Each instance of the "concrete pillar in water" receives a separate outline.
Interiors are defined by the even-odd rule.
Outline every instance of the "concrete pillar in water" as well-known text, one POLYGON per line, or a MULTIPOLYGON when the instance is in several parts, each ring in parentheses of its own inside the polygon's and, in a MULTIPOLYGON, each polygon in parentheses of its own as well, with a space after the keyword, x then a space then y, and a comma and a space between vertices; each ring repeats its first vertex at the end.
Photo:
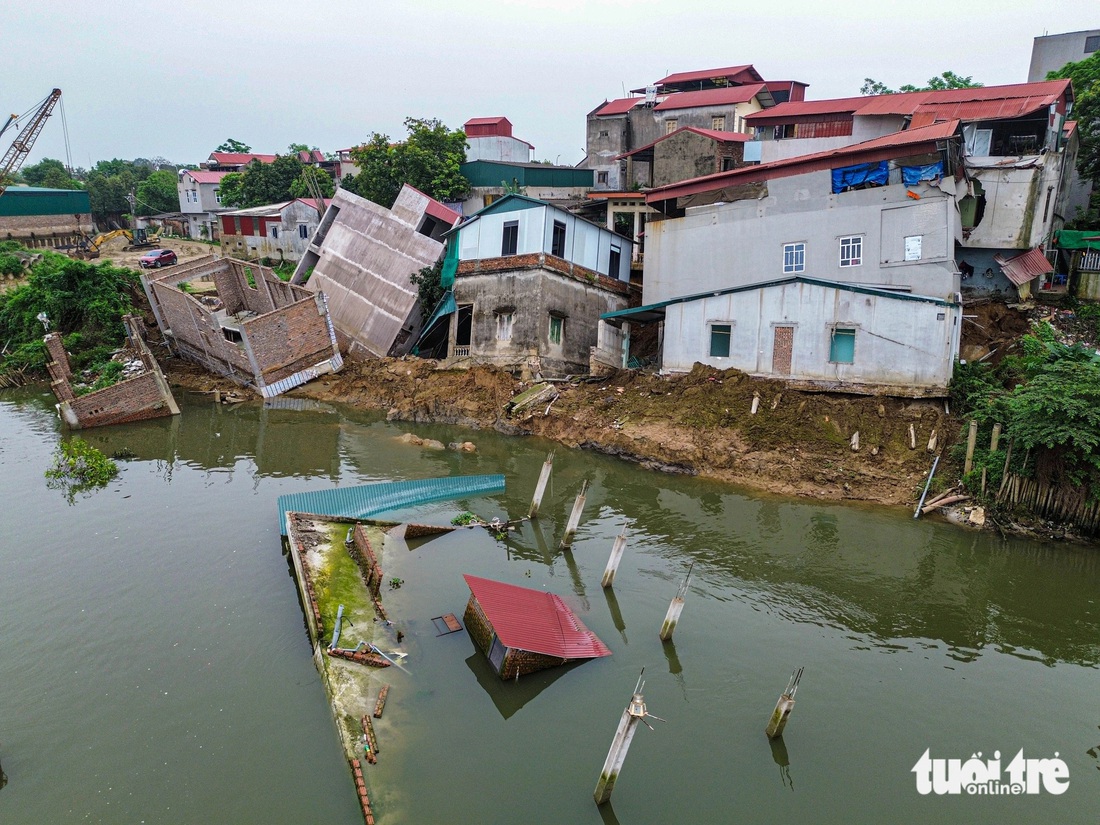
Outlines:
POLYGON ((660 631, 659 636, 662 641, 667 641, 671 639, 685 604, 685 598, 693 564, 689 566, 687 574, 679 587, 676 595, 671 602, 660 631))
POLYGON ((575 502, 567 523, 565 534, 562 540, 561 547, 564 549, 570 548, 576 531, 579 525, 580 518, 585 502, 589 482, 585 480, 575 502))
MULTIPOLYGON (((652 715, 648 713, 642 693, 644 686, 640 673, 639 679, 631 699, 621 718, 593 795, 598 806, 609 801, 616 782, 624 762, 639 721, 651 727, 645 718, 652 715)), ((656 720, 661 718, 653 716, 656 720)))
MULTIPOLYGON (((994 423, 992 431, 990 449, 991 454, 996 452, 998 448, 1002 427, 1001 423, 994 423)), ((982 470, 981 487, 981 493, 983 497, 986 493, 987 475, 987 468, 983 466, 982 470)))
POLYGON ((790 678, 787 688, 780 697, 767 725, 765 732, 769 739, 774 739, 782 735, 784 729, 795 702, 794 697, 804 669, 800 667, 790 678))
POLYGON ((622 558, 626 543, 626 528, 624 527, 622 532, 615 540, 601 583, 602 587, 607 588, 611 587, 619 564, 622 558))
POLYGON ((536 518, 539 510, 552 469, 554 457, 554 451, 551 451, 548 455, 541 470, 529 512, 529 518, 536 518))

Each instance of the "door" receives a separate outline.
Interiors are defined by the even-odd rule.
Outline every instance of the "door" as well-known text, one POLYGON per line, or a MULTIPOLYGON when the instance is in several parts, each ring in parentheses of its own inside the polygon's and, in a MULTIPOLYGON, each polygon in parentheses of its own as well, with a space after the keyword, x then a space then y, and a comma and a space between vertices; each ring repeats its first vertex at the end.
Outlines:
POLYGON ((787 376, 791 375, 794 330, 794 326, 775 326, 774 331, 772 366, 772 374, 787 376))

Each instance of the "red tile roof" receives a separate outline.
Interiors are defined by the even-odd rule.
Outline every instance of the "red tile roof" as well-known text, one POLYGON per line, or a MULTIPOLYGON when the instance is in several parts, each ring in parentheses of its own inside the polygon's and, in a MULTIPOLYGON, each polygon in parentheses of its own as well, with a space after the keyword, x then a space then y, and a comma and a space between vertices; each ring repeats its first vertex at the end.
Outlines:
POLYGON ((1069 80, 1056 80, 1030 83, 959 89, 913 92, 812 101, 786 102, 766 111, 749 114, 746 119, 761 125, 812 115, 837 114, 851 114, 858 116, 913 115, 915 125, 924 125, 939 120, 961 119, 966 120, 998 119, 1022 116, 1055 103, 1068 93, 1069 80))
POLYGON ((765 84, 761 83, 696 91, 681 92, 670 94, 662 100, 654 107, 656 111, 663 111, 707 106, 732 105, 748 102, 762 93, 766 94, 768 101, 772 100, 765 84))
POLYGON ((607 116, 624 114, 632 109, 639 104, 644 102, 644 99, 639 97, 608 100, 594 112, 598 116, 607 116))
POLYGON ((465 574, 466 582, 503 646, 566 659, 591 658, 611 655, 611 651, 594 635, 564 603, 561 598, 553 594, 465 574))
POLYGON ((956 120, 894 133, 859 143, 831 150, 793 157, 718 173, 649 190, 646 194, 647 203, 661 202, 684 196, 717 190, 726 186, 757 182, 831 168, 841 165, 887 159, 898 150, 909 146, 914 153, 923 148, 934 149, 939 141, 951 138, 958 132, 960 122, 956 120))
POLYGON ((994 260, 1001 268, 1008 279, 1018 286, 1022 285, 1043 274, 1053 272, 1054 268, 1040 248, 1036 248, 1007 260, 998 253, 994 255, 994 260))
POLYGON ((209 156, 220 165, 227 165, 248 164, 253 160, 257 159, 265 163, 273 163, 277 156, 272 154, 238 153, 214 152, 209 156))
MULTIPOLYGON (((657 86, 694 82, 703 82, 717 78, 727 78, 732 79, 736 78, 741 82, 761 82, 763 78, 750 63, 738 66, 674 73, 655 82, 657 86)), ((645 92, 645 88, 633 91, 645 92)))
POLYGON ((230 172, 222 171, 190 170, 186 170, 186 175, 188 175, 198 183, 217 183, 230 172))
POLYGON ((721 131, 696 127, 686 126, 677 129, 670 133, 663 136, 642 147, 620 155, 613 159, 617 160, 649 150, 659 143, 683 132, 688 131, 711 139, 718 142, 728 143, 733 142, 744 143, 753 139, 748 135, 743 133, 721 131))

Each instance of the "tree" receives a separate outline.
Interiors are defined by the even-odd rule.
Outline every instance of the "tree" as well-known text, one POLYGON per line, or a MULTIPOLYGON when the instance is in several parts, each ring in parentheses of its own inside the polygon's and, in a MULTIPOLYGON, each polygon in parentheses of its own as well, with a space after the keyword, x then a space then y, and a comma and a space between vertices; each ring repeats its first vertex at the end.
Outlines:
POLYGON ((148 215, 165 212, 176 211, 179 205, 179 199, 177 185, 177 176, 172 171, 162 170, 154 172, 138 184, 136 194, 135 212, 139 215, 148 215))
POLYGON ((222 178, 219 187, 223 204, 244 208, 270 204, 289 200, 295 197, 294 188, 306 166, 294 155, 280 155, 271 163, 265 163, 256 158, 240 173, 230 173, 222 178))
POLYGON ((465 162, 466 136, 461 130, 450 130, 438 119, 406 118, 407 140, 393 145, 387 135, 373 133, 369 141, 351 151, 352 158, 361 170, 354 180, 352 191, 382 206, 391 207, 404 183, 408 183, 430 196, 439 199, 461 197, 469 191, 469 184, 460 171, 460 165, 465 162))
POLYGON ((241 207, 244 199, 244 195, 242 191, 243 173, 233 172, 227 174, 221 178, 219 185, 219 192, 222 204, 228 206, 237 207, 241 207))
POLYGON ((1069 63, 1057 71, 1047 74, 1048 80, 1069 78, 1072 82, 1075 100, 1071 117, 1076 120, 1080 141, 1077 163, 1077 170, 1082 177, 1094 181, 1093 212, 1097 211, 1097 188, 1100 183, 1100 50, 1084 60, 1069 63))
POLYGON ((252 150, 250 146, 230 137, 213 151, 217 152, 238 153, 250 153, 252 150))
POLYGON ((869 95, 892 94, 903 92, 927 91, 983 87, 982 83, 974 82, 971 76, 963 77, 951 71, 945 71, 940 75, 930 78, 924 86, 917 86, 910 84, 903 85, 896 89, 892 89, 881 82, 871 78, 866 78, 860 90, 860 95, 869 95))
POLYGON ((81 189, 80 183, 72 178, 65 166, 60 160, 47 158, 40 162, 23 168, 21 175, 28 185, 48 188, 67 189, 81 189))
POLYGON ((322 169, 310 166, 304 166, 300 176, 290 185, 290 196, 297 198, 311 198, 312 194, 305 178, 312 178, 320 189, 323 197, 330 198, 334 193, 335 189, 332 177, 322 169))

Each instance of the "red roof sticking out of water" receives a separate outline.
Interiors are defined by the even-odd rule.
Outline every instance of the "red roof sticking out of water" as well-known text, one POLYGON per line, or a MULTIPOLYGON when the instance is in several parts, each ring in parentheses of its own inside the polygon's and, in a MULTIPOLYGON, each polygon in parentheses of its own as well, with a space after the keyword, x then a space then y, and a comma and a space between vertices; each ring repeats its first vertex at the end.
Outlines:
POLYGON ((558 595, 474 576, 466 574, 464 578, 501 643, 507 647, 567 659, 593 658, 611 655, 611 651, 596 637, 564 603, 558 595))

